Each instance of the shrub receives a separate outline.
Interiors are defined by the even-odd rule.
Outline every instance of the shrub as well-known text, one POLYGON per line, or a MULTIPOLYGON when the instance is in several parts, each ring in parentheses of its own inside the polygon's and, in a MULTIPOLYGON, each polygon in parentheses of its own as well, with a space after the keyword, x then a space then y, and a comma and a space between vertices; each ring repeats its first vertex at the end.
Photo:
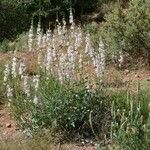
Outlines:
POLYGON ((105 38, 108 49, 109 49, 114 52, 118 52, 119 51, 123 52, 127 52, 131 54, 140 54, 144 56, 147 60, 147 63, 150 59, 150 47, 149 40, 150 42, 149 25, 150 11, 149 4, 150 6, 150 1, 148 0, 132 0, 129 4, 129 5, 128 9, 124 9, 124 10, 117 7, 110 13, 106 16, 106 21, 102 26, 102 31, 103 35, 105 38))
POLYGON ((50 79, 44 80, 44 78, 40 84, 40 88, 38 93, 40 100, 36 106, 31 100, 23 100, 23 97, 17 96, 13 102, 13 108, 16 117, 19 121, 21 125, 24 129, 30 128, 30 130, 35 130, 39 128, 50 128, 69 132, 70 131, 74 131, 84 135, 85 136, 89 136, 93 135, 92 130, 94 128, 94 134, 101 134, 97 136, 103 136, 103 133, 108 134, 109 125, 110 117, 111 117, 110 112, 110 102, 108 97, 104 96, 103 92, 99 90, 94 91, 86 87, 84 82, 78 82, 62 84, 59 81, 52 77, 48 78, 50 79), (22 101, 19 101, 21 97, 22 101), (91 128, 92 125, 92 129, 91 128))
POLYGON ((0 44, 0 52, 5 52, 19 50, 24 50, 28 49, 27 42, 28 42, 28 38, 27 40, 28 36, 27 33, 23 33, 21 34, 18 36, 17 36, 16 40, 13 41, 13 42, 7 39, 4 39, 0 44))
POLYGON ((10 45, 11 42, 9 40, 5 39, 6 40, 2 40, 4 41, 0 43, 0 52, 6 52, 12 50, 14 50, 16 48, 12 45, 10 45))

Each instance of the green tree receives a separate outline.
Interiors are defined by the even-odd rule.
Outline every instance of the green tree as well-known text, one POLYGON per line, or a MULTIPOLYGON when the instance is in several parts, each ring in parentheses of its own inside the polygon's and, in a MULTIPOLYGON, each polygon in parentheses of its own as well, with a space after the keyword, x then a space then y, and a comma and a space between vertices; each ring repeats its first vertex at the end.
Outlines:
POLYGON ((16 35, 22 32, 23 31, 27 30, 29 25, 29 17, 25 10, 21 7, 20 3, 19 3, 15 0, 8 1, 4 0, 2 0, 0 3, 0 41, 1 41, 5 38, 12 40, 16 37, 16 35))
POLYGON ((122 51, 134 55, 132 56, 138 55, 142 55, 145 59, 146 57, 146 63, 150 63, 150 28, 149 24, 150 12, 150 1, 148 0, 131 0, 129 4, 129 5, 128 9, 122 9, 118 7, 115 7, 115 8, 112 12, 107 15, 106 16, 106 21, 107 22, 103 23, 102 29, 103 35, 105 38, 108 48, 114 52, 122 51))

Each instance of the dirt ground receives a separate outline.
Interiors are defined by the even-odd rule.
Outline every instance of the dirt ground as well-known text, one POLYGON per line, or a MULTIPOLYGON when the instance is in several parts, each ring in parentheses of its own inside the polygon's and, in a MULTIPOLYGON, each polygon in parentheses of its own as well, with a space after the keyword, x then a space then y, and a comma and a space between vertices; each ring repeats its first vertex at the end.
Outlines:
POLYGON ((19 133, 19 126, 18 126, 16 121, 13 118, 10 112, 9 108, 6 107, 8 106, 1 105, 0 108, 0 141, 3 139, 13 138, 12 139, 16 137, 19 133))
MULTIPOLYGON (((5 143, 3 142, 6 141, 6 146, 4 149, 6 148, 8 150, 14 150, 16 149, 11 149, 11 145, 10 148, 8 144, 12 144, 12 146, 13 148, 13 145, 19 144, 21 143, 17 141, 21 140, 24 137, 17 124, 17 123, 10 112, 9 108, 7 106, 1 105, 0 108, 0 149, 3 150, 3 149, 1 146, 1 144, 5 143), (9 141, 11 142, 8 142, 9 141)), ((95 150, 94 146, 93 146, 89 144, 84 144, 80 143, 76 144, 70 143, 66 143, 66 144, 54 146, 55 148, 52 149, 65 150, 95 150)))

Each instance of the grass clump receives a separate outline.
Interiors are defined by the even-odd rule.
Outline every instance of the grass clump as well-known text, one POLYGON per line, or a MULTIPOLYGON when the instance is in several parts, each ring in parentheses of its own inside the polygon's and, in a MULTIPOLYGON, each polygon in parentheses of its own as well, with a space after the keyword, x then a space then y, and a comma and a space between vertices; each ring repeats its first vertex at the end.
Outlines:
POLYGON ((119 145, 119 149, 124 149, 122 150, 131 149, 135 149, 139 150, 142 149, 146 150, 149 148, 150 144, 150 104, 150 95, 147 90, 146 92, 143 91, 139 91, 139 93, 135 95, 128 93, 129 94, 124 93, 118 94, 112 97, 114 99, 112 107, 112 113, 113 119, 111 127, 112 127, 111 132, 112 141, 116 143, 116 145, 119 145))

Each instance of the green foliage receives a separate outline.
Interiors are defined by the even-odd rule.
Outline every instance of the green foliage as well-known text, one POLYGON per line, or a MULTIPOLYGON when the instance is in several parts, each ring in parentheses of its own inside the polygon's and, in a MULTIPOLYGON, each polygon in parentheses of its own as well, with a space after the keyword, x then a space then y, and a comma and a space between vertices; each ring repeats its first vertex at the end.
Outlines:
POLYGON ((97 49, 98 49, 99 43, 100 34, 99 31, 99 25, 97 23, 93 22, 94 23, 88 24, 83 28, 83 31, 87 34, 88 32, 91 36, 91 38, 94 48, 97 49))
POLYGON ((76 9, 77 11, 81 11, 88 12, 86 11, 91 10, 96 7, 96 5, 100 2, 102 1, 100 0, 71 0, 50 0, 52 1, 46 0, 38 0, 34 1, 29 1, 25 2, 25 4, 27 8, 27 10, 33 13, 38 13, 42 12, 49 13, 48 11, 57 11, 58 14, 62 12, 60 11, 65 11, 71 7, 76 9), (32 10, 30 9, 31 7, 32 9, 32 10), (78 10, 81 9, 83 10, 78 10))
MULTIPOLYGON (((29 128, 32 130, 43 128, 49 128, 61 130, 66 131, 76 131, 82 134, 93 135, 91 125, 95 133, 99 136, 103 136, 103 133, 108 134, 109 125, 110 117, 111 117, 110 113, 110 109, 111 104, 109 98, 105 96, 103 92, 100 90, 93 91, 92 89, 89 89, 85 86, 86 82, 78 82, 62 84, 51 76, 48 80, 43 78, 40 84, 40 88, 37 94, 39 95, 40 99, 37 105, 34 104, 32 99, 25 99, 25 98, 21 91, 19 93, 19 87, 14 87, 17 89, 16 94, 11 104, 14 112, 17 119, 20 123, 23 129, 29 128), (89 117, 91 113, 91 118, 89 117)), ((34 95, 34 92, 30 93, 34 95)))
POLYGON ((11 3, 7 1, 1 1, 0 4, 0 42, 4 39, 14 40, 18 34, 22 33, 22 31, 24 31, 28 28, 29 24, 29 18, 24 9, 19 6, 19 4, 17 7, 17 3, 11 3))
POLYGON ((0 44, 0 52, 5 52, 19 50, 24 50, 25 48, 25 51, 28 47, 27 43, 28 41, 27 37, 28 39, 28 34, 27 33, 23 33, 21 34, 16 38, 17 39, 12 42, 10 40, 6 39, 3 40, 0 44))
POLYGON ((9 0, 1 0, 0 3, 0 42, 4 39, 15 40, 16 36, 25 31, 29 28, 30 24, 31 18, 34 18, 34 22, 37 23, 39 20, 39 16, 42 21, 42 28, 49 28, 49 24, 53 24, 56 20, 56 16, 62 18, 62 16, 68 16, 69 14, 69 10, 72 6, 74 16, 81 17, 79 16, 90 11, 94 9, 100 1, 101 0, 85 0, 60 0, 31 0, 27 1, 9 0))
POLYGON ((112 50, 113 52, 124 51, 122 52, 127 52, 131 54, 141 54, 145 56, 145 58, 150 59, 150 43, 149 45, 150 37, 149 19, 150 17, 150 7, 149 9, 150 1, 148 0, 132 0, 130 1, 128 9, 122 9, 119 7, 115 8, 112 12, 107 15, 106 16, 106 21, 103 25, 102 30, 103 35, 105 38, 108 49, 112 50))
POLYGON ((150 144, 150 113, 149 115, 150 107, 149 108, 150 100, 150 94, 146 91, 139 91, 138 95, 131 95, 129 92, 128 94, 118 93, 117 95, 113 96, 114 102, 112 106, 112 113, 113 117, 112 128, 111 133, 113 134, 111 136, 113 141, 115 141, 116 145, 119 146, 119 149, 128 150, 128 149, 135 150, 142 150, 140 149, 146 150, 149 148, 150 144))
POLYGON ((6 40, 2 40, 4 41, 0 43, 0 52, 6 52, 12 50, 14 50, 15 47, 9 43, 11 43, 9 40, 5 39, 6 40))
POLYGON ((3 71, 4 67, 2 66, 4 66, 2 62, 0 64, 0 105, 4 103, 6 99, 5 98, 5 89, 3 85, 3 71))

